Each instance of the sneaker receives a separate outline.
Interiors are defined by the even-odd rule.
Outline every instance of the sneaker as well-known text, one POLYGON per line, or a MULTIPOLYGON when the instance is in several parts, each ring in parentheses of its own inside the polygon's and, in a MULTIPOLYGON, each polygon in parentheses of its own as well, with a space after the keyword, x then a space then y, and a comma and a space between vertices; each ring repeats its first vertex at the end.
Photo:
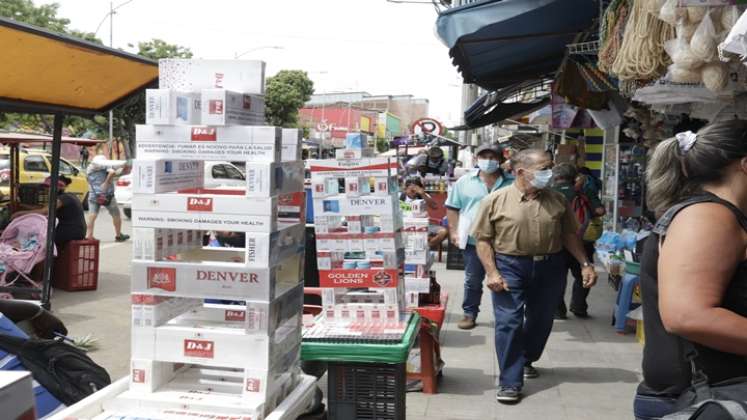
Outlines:
POLYGON ((463 319, 457 324, 458 328, 464 330, 470 330, 476 327, 476 321, 472 318, 468 316, 465 315, 463 319))
POLYGON ((125 234, 121 234, 115 237, 115 239, 116 242, 123 242, 127 241, 130 237, 130 236, 125 234))
POLYGON ((521 393, 520 389, 513 387, 505 387, 501 386, 498 390, 496 394, 496 400, 500 403, 509 404, 514 403, 518 403, 521 398, 521 393))
POLYGON ((533 367, 531 363, 529 363, 524 366, 523 374, 525 379, 532 379, 537 378, 539 377, 539 373, 536 368, 533 367))

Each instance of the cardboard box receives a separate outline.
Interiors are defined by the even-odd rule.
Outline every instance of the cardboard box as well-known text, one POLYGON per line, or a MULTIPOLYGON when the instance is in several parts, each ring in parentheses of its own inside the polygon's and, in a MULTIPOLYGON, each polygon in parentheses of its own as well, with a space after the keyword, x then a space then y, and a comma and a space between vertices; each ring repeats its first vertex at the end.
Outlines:
POLYGON ((247 197, 268 197, 276 195, 285 194, 304 191, 304 165, 302 161, 291 161, 293 162, 269 163, 259 163, 247 162, 245 170, 247 185, 247 197))
POLYGON ((204 184, 204 162, 200 160, 187 161, 177 160, 167 160, 165 159, 155 160, 138 159, 134 161, 131 174, 132 180, 132 192, 136 194, 139 193, 146 193, 150 194, 176 191, 181 189, 192 188, 202 188, 204 184))
POLYGON ((390 321, 396 320, 400 318, 401 310, 398 305, 376 304, 368 304, 356 305, 352 304, 350 305, 338 305, 323 310, 323 317, 327 322, 344 323, 359 321, 369 321, 373 322, 390 321))
POLYGON ((262 232, 267 233, 276 231, 278 222, 278 197, 258 198, 246 198, 241 190, 195 190, 194 193, 134 194, 132 201, 132 227, 139 227, 247 232, 262 232))
POLYGON ((282 152, 281 157, 282 161, 293 161, 302 160, 302 139, 303 133, 300 129, 294 128, 282 128, 282 152))
POLYGON ((245 299, 270 301, 303 282, 303 254, 298 254, 280 261, 277 265, 270 268, 259 268, 249 269, 236 264, 213 264, 166 262, 152 262, 132 261, 132 292, 165 296, 245 300, 245 299))
POLYGON ((430 293, 430 277, 425 278, 415 277, 410 277, 406 276, 404 281, 405 287, 406 292, 426 293, 430 293))
POLYGON ((168 229, 144 228, 132 228, 133 252, 133 259, 153 261, 162 260, 175 255, 194 249, 202 248, 202 242, 203 232, 190 230, 186 231, 179 231, 168 229))
POLYGON ((319 286, 327 288, 395 288, 398 286, 400 278, 400 269, 352 269, 350 270, 340 269, 338 270, 319 270, 319 275, 320 279, 319 286))
POLYGON ((397 160, 393 158, 365 158, 358 160, 334 160, 330 159, 324 160, 309 160, 309 165, 312 175, 316 174, 343 178, 346 177, 380 177, 397 176, 399 166, 397 160))
POLYGON ((198 93, 186 92, 181 92, 169 89, 146 89, 146 124, 153 125, 199 125, 201 116, 200 103, 200 96, 198 93))
POLYGON ((237 92, 261 95, 265 94, 265 63, 261 61, 239 60, 170 59, 160 59, 159 64, 159 87, 163 89, 172 89, 191 92, 198 92, 204 89, 225 89, 237 92))
POLYGON ((222 161, 280 162, 281 147, 269 144, 226 143, 204 142, 181 143, 169 142, 159 142, 137 141, 137 157, 143 159, 173 159, 196 160, 196 159, 222 161))
POLYGON ((197 298, 188 298, 161 296, 149 294, 141 294, 135 293, 131 295, 132 309, 132 328, 150 328, 162 325, 175 318, 191 310, 202 307, 202 300, 197 298))
POLYGON ((387 196, 381 196, 369 195, 358 197, 349 197, 345 195, 339 195, 313 199, 315 219, 318 216, 346 216, 387 215, 394 216, 399 215, 399 200, 397 196, 392 194, 387 196))
POLYGON ((176 377, 179 372, 189 369, 188 365, 166 362, 160 362, 149 359, 136 359, 131 359, 130 380, 130 390, 138 392, 144 392, 151 393, 157 391, 157 389, 165 385, 176 377))
POLYGON ((376 156, 376 151, 372 148, 367 147, 362 149, 336 149, 335 154, 336 159, 351 159, 372 158, 376 156))
POLYGON ((12 420, 36 420, 34 393, 33 388, 33 379, 30 373, 25 371, 0 371, 0 409, 2 413, 2 418, 12 420))
POLYGON ((203 105, 201 111, 201 124, 211 126, 240 125, 266 125, 265 120, 265 104, 264 97, 257 95, 244 94, 224 89, 203 89, 201 93, 201 101, 203 105))
POLYGON ((364 149, 368 147, 368 136, 363 133, 347 133, 345 140, 345 149, 356 149, 360 150, 364 149))
POLYGON ((382 288, 367 288, 363 289, 353 288, 322 288, 322 306, 326 309, 339 305, 359 305, 368 304, 391 305, 398 305, 404 295, 405 289, 405 285, 401 282, 396 287, 382 288))

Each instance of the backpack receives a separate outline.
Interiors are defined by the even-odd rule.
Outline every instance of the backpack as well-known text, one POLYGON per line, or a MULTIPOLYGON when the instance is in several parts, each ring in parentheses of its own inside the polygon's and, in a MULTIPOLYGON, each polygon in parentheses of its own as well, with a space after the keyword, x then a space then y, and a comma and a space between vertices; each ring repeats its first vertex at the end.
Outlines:
POLYGON ((111 379, 105 369, 95 363, 81 350, 59 340, 37 339, 27 339, 0 334, 0 348, 16 356, 31 373, 34 379, 65 405, 72 405, 99 390, 111 384, 111 379))
POLYGON ((593 218, 590 200, 584 193, 577 192, 570 203, 571 208, 580 225, 579 232, 579 237, 584 238, 593 218))

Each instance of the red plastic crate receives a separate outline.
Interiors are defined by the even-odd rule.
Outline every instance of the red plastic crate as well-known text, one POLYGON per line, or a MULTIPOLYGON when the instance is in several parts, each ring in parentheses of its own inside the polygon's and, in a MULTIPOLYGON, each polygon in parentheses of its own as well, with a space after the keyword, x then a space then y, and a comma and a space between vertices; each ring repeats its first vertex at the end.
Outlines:
POLYGON ((58 250, 59 254, 55 262, 52 284, 55 288, 70 291, 97 290, 99 267, 99 240, 81 240, 68 242, 62 251, 58 250))

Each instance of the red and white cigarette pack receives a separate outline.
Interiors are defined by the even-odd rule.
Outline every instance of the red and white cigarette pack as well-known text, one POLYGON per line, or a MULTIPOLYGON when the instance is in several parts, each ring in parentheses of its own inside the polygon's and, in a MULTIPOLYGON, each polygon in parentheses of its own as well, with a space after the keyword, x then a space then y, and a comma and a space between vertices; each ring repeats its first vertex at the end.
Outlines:
POLYGON ((131 294, 132 310, 132 328, 148 328, 163 325, 172 319, 193 309, 201 308, 203 300, 194 298, 171 297, 146 294, 131 294))
POLYGON ((162 260, 180 253, 187 252, 193 249, 198 249, 202 247, 203 231, 148 228, 132 228, 133 252, 133 259, 138 260, 162 260))
POLYGON ((401 280, 401 269, 335 269, 331 270, 319 270, 320 283, 320 287, 327 288, 396 288, 401 280))
POLYGON ((158 389, 174 379, 179 372, 189 369, 189 365, 180 364, 168 362, 161 362, 150 359, 136 359, 131 359, 130 380, 130 389, 134 391, 147 392, 154 392, 158 389))
POLYGON ((342 304, 352 304, 356 305, 365 304, 373 304, 396 305, 401 301, 405 290, 405 285, 401 282, 397 287, 383 288, 367 288, 363 289, 351 288, 322 288, 322 305, 326 308, 342 304))
POLYGON ((181 92, 169 89, 146 89, 146 124, 153 125, 199 125, 201 116, 200 103, 200 95, 197 93, 185 92, 181 92))
POLYGON ((0 410, 3 419, 16 420, 36 420, 34 393, 33 388, 33 380, 30 372, 20 371, 0 371, 0 410))
POLYGON ((138 227, 249 232, 263 232, 268 233, 277 230, 278 214, 278 197, 254 198, 246 198, 242 189, 198 190, 188 191, 184 190, 180 193, 144 194, 133 195, 132 204, 133 215, 132 226, 138 227))
POLYGON ((249 161, 260 162, 281 162, 282 136, 280 128, 267 126, 229 126, 221 127, 199 126, 163 126, 137 125, 136 130, 138 159, 167 159, 249 161))
POLYGON ((428 263, 430 252, 428 240, 429 228, 429 220, 426 218, 405 218, 403 224, 403 236, 405 252, 405 263, 423 265, 428 263))
POLYGON ((159 64, 159 88, 164 89, 172 89, 190 92, 198 92, 204 89, 225 89, 237 92, 259 95, 265 95, 265 63, 261 61, 247 60, 214 60, 192 59, 160 59, 159 64))
POLYGON ((382 215, 375 216, 371 215, 365 216, 352 215, 344 216, 339 215, 335 216, 323 216, 315 215, 314 224, 316 234, 354 234, 363 233, 367 227, 378 227, 378 233, 393 233, 402 229, 401 218, 382 215))
POLYGON ((337 149, 335 153, 336 159, 352 159, 373 158, 376 154, 374 149, 366 147, 362 149, 337 149))
POLYGON ((304 165, 302 161, 293 161, 291 162, 269 163, 259 163, 247 162, 245 170, 247 184, 246 197, 267 197, 278 195, 304 191, 304 165))
POLYGON ((311 173, 319 175, 332 176, 341 178, 350 177, 382 177, 397 176, 399 164, 396 159, 391 158, 362 158, 364 159, 346 160, 308 160, 311 173))
POLYGON ((156 193, 173 192, 181 189, 202 188, 204 184, 204 162, 197 160, 189 161, 160 159, 158 160, 147 160, 139 159, 134 161, 131 174, 132 178, 132 192, 136 194, 141 193, 151 194, 156 193))
POLYGON ((317 250, 339 252, 374 252, 378 251, 383 252, 396 252, 404 247, 402 239, 402 235, 398 232, 389 233, 385 232, 379 232, 375 233, 320 233, 316 235, 317 245, 317 250))
POLYGON ((368 195, 357 197, 351 197, 344 195, 339 195, 323 198, 313 199, 315 217, 320 216, 335 216, 356 215, 360 216, 373 215, 399 215, 399 198, 393 194, 385 196, 368 195))
POLYGON ((280 296, 288 290, 303 282, 303 259, 300 253, 278 262, 275 266, 268 268, 247 268, 240 264, 219 264, 168 262, 170 261, 154 262, 132 261, 132 292, 140 294, 154 294, 164 296, 227 299, 271 300, 280 296))
POLYGON ((295 128, 282 128, 282 150, 281 157, 282 161, 297 161, 302 160, 302 130, 295 128))
POLYGON ((246 94, 223 89, 203 89, 201 92, 202 111, 201 124, 211 126, 240 125, 266 125, 265 118, 265 101, 263 96, 246 94))

